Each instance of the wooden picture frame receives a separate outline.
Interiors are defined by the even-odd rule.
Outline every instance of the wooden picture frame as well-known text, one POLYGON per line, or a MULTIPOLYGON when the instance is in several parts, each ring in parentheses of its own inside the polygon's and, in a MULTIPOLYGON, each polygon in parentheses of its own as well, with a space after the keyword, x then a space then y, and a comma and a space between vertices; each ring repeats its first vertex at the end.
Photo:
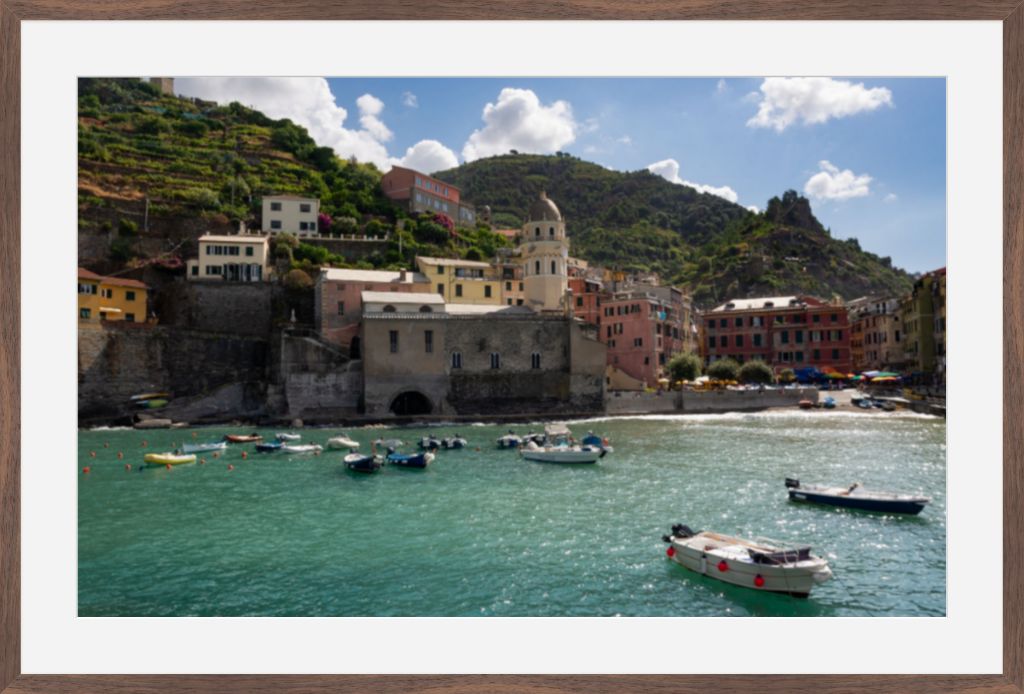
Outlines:
MULTIPOLYGON (((239 692, 273 691, 332 692, 453 692, 486 691, 514 692, 727 691, 751 689, 772 692, 908 691, 937 692, 966 690, 995 694, 1024 691, 1024 512, 1024 426, 1003 426, 1003 672, 997 675, 849 675, 555 676, 413 675, 273 675, 21 675, 20 452, 20 128, 21 22, 27 20, 184 20, 408 19, 406 4, 402 0, 297 2, 293 1, 111 0, 89 4, 70 0, 0 0, 0 285, 0 313, 6 318, 0 325, 0 442, 0 538, 0 690, 13 692, 107 692, 148 691, 239 692)), ((463 3, 458 0, 437 0, 432 6, 431 18, 450 20, 566 19, 821 20, 999 20, 1003 27, 1003 213, 1004 425, 1024 415, 1018 398, 1024 383, 1024 160, 1024 7, 1021 0, 858 0, 746 0, 647 0, 637 3, 616 3, 609 0, 516 0, 510 3, 463 3)))

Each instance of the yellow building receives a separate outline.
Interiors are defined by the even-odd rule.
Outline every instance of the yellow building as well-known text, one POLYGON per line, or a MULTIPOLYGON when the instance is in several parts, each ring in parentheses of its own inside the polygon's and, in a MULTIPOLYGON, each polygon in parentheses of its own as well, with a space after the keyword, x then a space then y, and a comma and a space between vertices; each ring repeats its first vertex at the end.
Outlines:
POLYGON ((426 276, 433 290, 444 298, 446 302, 469 304, 502 305, 501 281, 492 265, 486 262, 418 256, 416 260, 419 271, 426 276))
POLYGON ((123 278, 102 276, 82 268, 78 268, 78 299, 79 319, 85 321, 108 321, 145 322, 147 318, 147 304, 148 288, 143 282, 123 278))

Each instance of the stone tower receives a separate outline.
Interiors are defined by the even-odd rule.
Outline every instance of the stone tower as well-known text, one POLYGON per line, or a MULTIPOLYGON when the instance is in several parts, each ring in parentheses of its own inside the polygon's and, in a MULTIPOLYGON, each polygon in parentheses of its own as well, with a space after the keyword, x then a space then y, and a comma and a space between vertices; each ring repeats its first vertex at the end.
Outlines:
POLYGON ((568 241, 565 234, 565 223, 556 205, 541 191, 539 198, 531 205, 527 221, 523 227, 520 249, 523 266, 525 304, 536 311, 563 311, 568 282, 568 241))

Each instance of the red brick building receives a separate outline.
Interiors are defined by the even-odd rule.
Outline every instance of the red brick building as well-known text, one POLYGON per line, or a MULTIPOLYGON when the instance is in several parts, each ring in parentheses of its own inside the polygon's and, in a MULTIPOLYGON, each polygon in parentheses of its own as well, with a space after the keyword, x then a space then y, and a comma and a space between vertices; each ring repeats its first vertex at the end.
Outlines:
POLYGON ((473 206, 461 200, 460 190, 453 185, 414 170, 394 165, 381 179, 381 189, 385 196, 394 201, 405 205, 409 212, 431 212, 445 214, 458 224, 465 226, 475 226, 476 216, 473 206))
POLYGON ((846 307, 840 304, 831 304, 809 296, 786 296, 731 300, 704 314, 701 320, 701 353, 707 363, 730 356, 740 363, 760 358, 777 372, 787 368, 795 369, 813 367, 825 373, 836 371, 844 374, 851 371, 850 327, 846 307))

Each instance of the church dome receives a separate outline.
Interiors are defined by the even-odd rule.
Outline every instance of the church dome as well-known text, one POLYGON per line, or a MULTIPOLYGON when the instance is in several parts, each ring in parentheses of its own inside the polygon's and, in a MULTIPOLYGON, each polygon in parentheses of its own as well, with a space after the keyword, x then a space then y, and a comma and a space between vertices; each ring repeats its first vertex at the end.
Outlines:
POLYGON ((544 191, 541 191, 539 198, 530 206, 528 222, 535 222, 540 221, 549 222, 562 222, 562 217, 560 212, 554 202, 549 199, 544 191))

